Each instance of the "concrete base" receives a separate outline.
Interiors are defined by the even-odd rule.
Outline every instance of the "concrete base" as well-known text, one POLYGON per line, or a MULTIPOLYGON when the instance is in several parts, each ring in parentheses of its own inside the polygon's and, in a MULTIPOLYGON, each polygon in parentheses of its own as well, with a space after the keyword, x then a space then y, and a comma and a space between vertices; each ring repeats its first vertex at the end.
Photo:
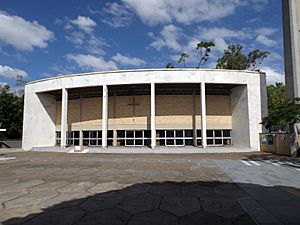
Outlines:
MULTIPOLYGON (((157 147, 153 149, 146 147, 110 147, 106 148, 94 147, 86 147, 83 151, 78 153, 91 153, 114 154, 188 154, 209 153, 227 153, 250 152, 254 152, 248 147, 232 147, 234 146, 226 147, 210 147, 204 148, 198 147, 194 147, 157 147)), ((34 148, 30 151, 47 152, 60 152, 77 153, 74 151, 74 147, 63 148, 55 147, 43 147, 41 148, 34 148)))

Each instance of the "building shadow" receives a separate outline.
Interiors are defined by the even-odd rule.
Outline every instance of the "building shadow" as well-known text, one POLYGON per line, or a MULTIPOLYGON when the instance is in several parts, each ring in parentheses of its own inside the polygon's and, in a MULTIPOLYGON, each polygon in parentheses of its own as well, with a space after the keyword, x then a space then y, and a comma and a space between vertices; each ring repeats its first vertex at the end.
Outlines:
MULTIPOLYGON (((213 182, 198 181, 198 182, 167 182, 138 183, 119 189, 91 195, 87 197, 66 201, 53 205, 44 208, 42 212, 18 218, 17 217, 4 221, 0 224, 7 225, 11 224, 40 225, 69 225, 73 224, 84 225, 119 225, 124 224, 135 225, 198 225, 202 224, 223 225, 231 224, 242 225, 254 225, 262 221, 272 224, 300 224, 300 216, 298 212, 300 205, 300 198, 293 193, 300 193, 300 189, 278 186, 268 187, 252 184, 237 184, 217 181, 213 182), (291 188, 293 192, 286 191, 291 188)), ((7 213, 6 208, 0 213, 7 213)))

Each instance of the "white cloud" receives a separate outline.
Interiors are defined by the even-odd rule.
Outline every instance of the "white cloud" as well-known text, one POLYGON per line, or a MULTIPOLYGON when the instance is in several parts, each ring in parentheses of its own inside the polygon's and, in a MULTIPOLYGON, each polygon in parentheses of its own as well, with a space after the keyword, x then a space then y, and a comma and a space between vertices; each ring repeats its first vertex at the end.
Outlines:
POLYGON ((103 71, 114 70, 118 69, 118 68, 115 62, 111 61, 106 61, 103 57, 99 56, 99 57, 93 55, 75 54, 69 54, 65 57, 70 61, 74 61, 80 68, 84 70, 103 71))
POLYGON ((105 52, 102 48, 102 47, 107 46, 109 47, 110 46, 103 38, 95 36, 94 34, 86 34, 82 32, 73 32, 68 36, 66 36, 66 40, 67 40, 74 44, 75 47, 83 49, 90 54, 99 55, 103 55, 106 53, 105 52))
POLYGON ((227 50, 228 45, 227 41, 237 40, 241 41, 242 40, 251 38, 251 34, 248 32, 244 30, 234 30, 223 27, 208 27, 210 28, 204 27, 200 27, 199 32, 198 39, 201 40, 209 41, 213 41, 215 44, 214 50, 216 50, 220 52, 223 52, 226 48, 227 50))
POLYGON ((270 52, 269 57, 268 55, 267 60, 271 61, 275 62, 273 61, 283 60, 283 56, 275 52, 270 52))
POLYGON ((256 41, 259 43, 268 47, 274 47, 277 43, 276 41, 270 38, 270 36, 274 35, 278 30, 279 29, 271 28, 260 28, 255 31, 256 35, 257 33, 256 41))
POLYGON ((255 5, 263 5, 268 2, 260 0, 243 1, 239 0, 190 0, 186 1, 178 0, 149 0, 145 1, 137 0, 122 0, 125 5, 133 10, 140 18, 144 23, 149 25, 166 24, 174 22, 185 24, 190 24, 205 21, 215 21, 226 17, 235 13, 236 8, 240 6, 251 5, 255 2, 255 5))
POLYGON ((222 52, 228 48, 228 44, 226 42, 223 38, 215 38, 214 41, 215 45, 214 49, 218 50, 218 51, 222 52))
POLYGON ((172 20, 171 16, 168 12, 167 10, 168 6, 165 0, 149 0, 145 1, 135 0, 123 0, 123 2, 137 14, 144 23, 151 25, 159 24, 164 23, 170 23, 172 20))
POLYGON ((84 43, 85 39, 85 35, 81 32, 73 32, 68 36, 66 36, 66 39, 71 42, 75 45, 82 45, 84 43))
POLYGON ((8 83, 2 82, 0 82, 0 87, 8 85, 8 83))
POLYGON ((275 34, 278 30, 279 29, 271 28, 260 28, 255 31, 258 35, 260 35, 269 36, 275 34))
POLYGON ((124 4, 120 4, 116 2, 112 2, 114 3, 106 3, 105 6, 100 14, 103 16, 103 19, 100 21, 114 28, 126 27, 127 26, 132 23, 132 14, 129 10, 124 4))
POLYGON ((0 65, 0 77, 2 77, 10 79, 16 79, 18 75, 19 76, 23 76, 21 77, 25 78, 29 75, 24 71, 16 68, 14 68, 4 65, 0 65))
POLYGON ((273 40, 268 37, 263 35, 259 35, 256 39, 256 41, 268 47, 272 47, 276 46, 277 42, 273 40))
POLYGON ((116 54, 116 55, 112 57, 112 61, 113 60, 118 63, 124 65, 134 66, 138 66, 142 65, 146 63, 145 61, 139 58, 135 57, 131 57, 125 56, 119 53, 116 54))
POLYGON ((231 38, 246 39, 251 37, 252 36, 248 33, 242 30, 234 30, 223 27, 212 27, 208 28, 200 28, 200 30, 199 32, 201 37, 207 40, 210 40, 218 38, 231 38))
POLYGON ((45 27, 39 24, 38 22, 34 21, 33 22, 27 21, 21 17, 8 14, 0 10, 0 44, 6 45, 10 45, 19 50, 28 51, 33 51, 34 47, 41 48, 45 48, 48 46, 48 42, 54 39, 54 34, 45 27))
POLYGON ((111 46, 101 37, 98 37, 94 35, 90 35, 87 40, 87 42, 86 49, 88 53, 91 53, 95 55, 104 55, 105 53, 106 52, 102 49, 104 46, 109 47, 111 46))
POLYGON ((252 1, 251 3, 252 7, 256 10, 254 11, 260 12, 264 9, 265 9, 266 4, 270 1, 268 0, 250 0, 252 1))
POLYGON ((261 68, 261 71, 265 72, 266 74, 267 83, 268 85, 273 84, 277 82, 284 82, 285 80, 284 74, 283 73, 272 68, 267 66, 261 68))
POLYGON ((160 48, 166 47, 175 51, 180 51, 183 49, 182 48, 179 42, 179 39, 183 36, 182 31, 180 28, 175 26, 171 24, 171 25, 164 26, 163 28, 160 32, 159 36, 157 38, 153 33, 149 33, 149 36, 153 38, 155 40, 149 45, 159 51, 162 49, 160 48))
POLYGON ((78 26, 79 28, 80 29, 86 32, 86 33, 90 33, 93 32, 94 28, 97 24, 95 21, 88 17, 82 16, 78 16, 77 19, 71 20, 70 19, 70 23, 71 23, 78 26))

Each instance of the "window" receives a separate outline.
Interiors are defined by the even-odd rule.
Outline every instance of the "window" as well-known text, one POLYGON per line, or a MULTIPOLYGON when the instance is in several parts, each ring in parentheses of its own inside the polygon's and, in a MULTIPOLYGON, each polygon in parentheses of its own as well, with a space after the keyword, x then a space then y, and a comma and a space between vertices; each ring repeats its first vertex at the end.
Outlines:
POLYGON ((56 131, 56 146, 60 146, 61 144, 61 132, 60 131, 56 131))
POLYGON ((117 133, 117 145, 120 146, 149 146, 151 143, 151 131, 149 130, 128 130, 130 131, 124 130, 118 130, 117 133))
POLYGON ((157 143, 161 146, 178 146, 193 145, 193 131, 191 130, 157 130, 157 138, 158 142, 157 143))
POLYGON ((67 145, 70 146, 75 146, 77 145, 78 147, 79 143, 79 133, 81 132, 77 131, 67 131, 67 145))
MULTIPOLYGON (((212 146, 221 146, 232 145, 231 136, 231 130, 207 130, 207 145, 212 146)), ((197 130, 197 145, 201 146, 202 144, 201 130, 197 130)))
POLYGON ((102 131, 83 131, 83 145, 88 146, 101 146, 102 144, 102 131))

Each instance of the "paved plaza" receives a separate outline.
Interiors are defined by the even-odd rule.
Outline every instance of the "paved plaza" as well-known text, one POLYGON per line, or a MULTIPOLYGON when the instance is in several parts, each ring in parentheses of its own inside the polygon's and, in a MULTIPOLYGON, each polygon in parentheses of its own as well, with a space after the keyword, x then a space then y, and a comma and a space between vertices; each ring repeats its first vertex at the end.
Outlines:
POLYGON ((0 224, 49 224, 58 225, 81 224, 120 225, 126 224, 149 225, 169 225, 232 224, 241 225, 264 224, 281 224, 292 225, 300 224, 299 210, 300 206, 300 161, 287 158, 261 154, 234 153, 230 154, 165 155, 125 155, 103 154, 78 154, 34 152, 15 152, 13 153, 1 153, 0 158, 0 224))

